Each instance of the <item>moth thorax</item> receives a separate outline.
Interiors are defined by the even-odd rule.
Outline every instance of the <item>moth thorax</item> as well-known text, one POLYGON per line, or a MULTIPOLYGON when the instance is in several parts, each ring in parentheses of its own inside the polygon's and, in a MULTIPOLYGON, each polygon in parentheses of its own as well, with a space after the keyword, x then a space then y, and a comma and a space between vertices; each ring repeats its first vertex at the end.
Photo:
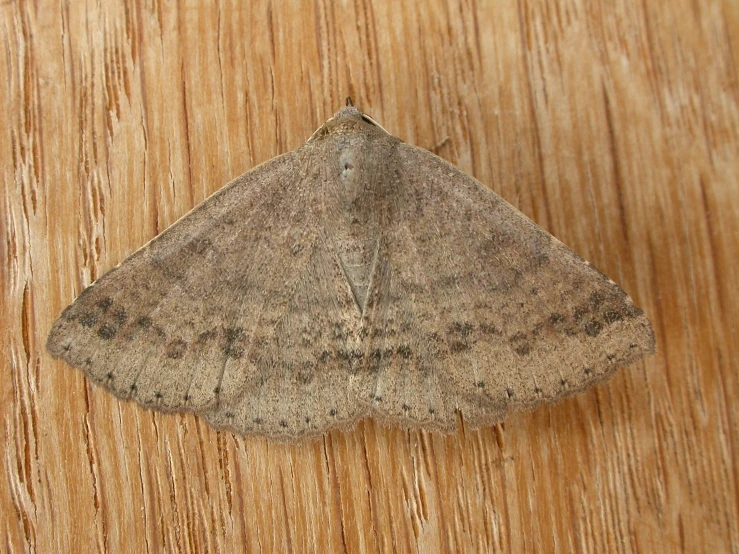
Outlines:
POLYGON ((338 218, 334 218, 331 232, 335 248, 342 265, 345 275, 353 290, 358 307, 362 309, 371 279, 376 255, 382 232, 389 217, 388 195, 385 190, 390 184, 388 177, 387 158, 380 155, 371 155, 374 150, 369 143, 361 149, 352 144, 347 145, 339 150, 338 161, 338 174, 335 181, 338 218))

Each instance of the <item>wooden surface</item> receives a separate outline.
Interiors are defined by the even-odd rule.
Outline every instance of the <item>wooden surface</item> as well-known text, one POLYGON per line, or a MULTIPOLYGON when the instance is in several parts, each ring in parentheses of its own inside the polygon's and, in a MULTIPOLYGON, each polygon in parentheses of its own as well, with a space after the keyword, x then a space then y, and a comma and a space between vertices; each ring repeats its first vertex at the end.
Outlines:
POLYGON ((739 169, 739 5, 731 0, 474 2, 196 2, 12 2, 0 5, 0 168, 3 188, 0 218, 2 471, 0 490, 0 552, 739 552, 739 346, 738 333, 739 169), (450 436, 385 428, 366 420, 353 431, 294 446, 215 432, 193 416, 155 414, 112 397, 45 353, 44 342, 53 319, 83 288, 235 176, 284 151, 297 148, 349 95, 391 133, 427 148, 450 138, 437 152, 493 189, 620 283, 655 323, 659 352, 650 360, 621 371, 612 381, 562 404, 512 416, 504 425, 450 436))

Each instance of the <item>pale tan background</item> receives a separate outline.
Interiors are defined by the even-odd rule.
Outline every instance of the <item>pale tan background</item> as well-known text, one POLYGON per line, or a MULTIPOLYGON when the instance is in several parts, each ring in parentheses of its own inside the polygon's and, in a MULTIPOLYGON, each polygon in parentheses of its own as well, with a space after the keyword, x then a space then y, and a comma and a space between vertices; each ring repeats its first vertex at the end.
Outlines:
POLYGON ((62 2, 9 0, 0 5, 0 153, 3 191, 0 215, 2 478, 0 482, 0 551, 25 552, 739 552, 739 347, 738 339, 739 159, 739 5, 731 0, 609 1, 596 0, 373 2, 106 1, 62 2), (303 142, 349 95, 389 131, 410 143, 429 147, 449 137, 438 153, 482 181, 619 282, 654 321, 658 355, 620 372, 610 383, 554 407, 513 416, 502 426, 452 436, 387 429, 367 420, 349 433, 335 432, 316 442, 292 446, 215 432, 193 416, 155 414, 114 398, 45 353, 44 342, 52 320, 83 288, 236 175, 303 142))

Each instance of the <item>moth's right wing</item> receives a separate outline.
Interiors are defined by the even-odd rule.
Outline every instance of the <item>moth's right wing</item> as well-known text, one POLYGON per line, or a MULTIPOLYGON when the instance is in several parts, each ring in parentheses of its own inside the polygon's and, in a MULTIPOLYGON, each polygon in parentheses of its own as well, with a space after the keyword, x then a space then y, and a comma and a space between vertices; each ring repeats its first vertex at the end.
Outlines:
POLYGON ((654 352, 654 335, 647 317, 615 283, 481 184, 431 153, 409 145, 399 146, 401 184, 393 224, 386 237, 387 276, 377 290, 384 300, 376 307, 373 335, 381 365, 374 393, 376 414, 418 425, 449 429, 456 426, 458 409, 473 427, 502 420, 509 409, 533 407, 545 401, 553 401, 611 377, 616 368, 654 352))

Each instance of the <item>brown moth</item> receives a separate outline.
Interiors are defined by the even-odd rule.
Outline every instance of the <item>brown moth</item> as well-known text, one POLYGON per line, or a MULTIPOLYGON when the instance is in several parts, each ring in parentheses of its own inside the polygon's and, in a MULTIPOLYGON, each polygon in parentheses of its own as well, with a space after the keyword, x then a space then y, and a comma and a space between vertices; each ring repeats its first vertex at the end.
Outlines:
POLYGON ((610 378, 617 368, 654 353, 654 334, 648 318, 616 284, 483 185, 428 151, 403 143, 349 103, 318 129, 300 149, 274 158, 237 178, 90 286, 59 316, 48 337, 47 350, 118 396, 160 411, 191 411, 204 416, 213 427, 293 439, 351 425, 365 416, 410 427, 449 431, 456 429, 459 411, 472 429, 501 421, 509 412, 559 400, 610 378))

